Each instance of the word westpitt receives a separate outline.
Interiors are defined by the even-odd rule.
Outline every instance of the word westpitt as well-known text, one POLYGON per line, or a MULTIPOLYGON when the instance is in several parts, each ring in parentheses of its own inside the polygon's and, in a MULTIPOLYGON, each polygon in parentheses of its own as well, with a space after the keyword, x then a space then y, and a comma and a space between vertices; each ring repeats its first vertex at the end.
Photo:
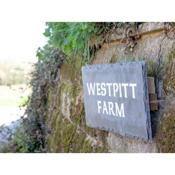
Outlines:
MULTIPOLYGON (((136 99, 136 90, 137 84, 135 83, 112 83, 108 82, 104 83, 104 82, 99 83, 95 82, 94 83, 90 82, 87 82, 86 84, 89 96, 104 96, 120 98, 128 98, 136 99)), ((121 117, 125 117, 125 113, 124 102, 120 103, 116 102, 101 100, 97 100, 96 105, 97 103, 97 110, 99 114, 111 115, 114 116, 121 117)))

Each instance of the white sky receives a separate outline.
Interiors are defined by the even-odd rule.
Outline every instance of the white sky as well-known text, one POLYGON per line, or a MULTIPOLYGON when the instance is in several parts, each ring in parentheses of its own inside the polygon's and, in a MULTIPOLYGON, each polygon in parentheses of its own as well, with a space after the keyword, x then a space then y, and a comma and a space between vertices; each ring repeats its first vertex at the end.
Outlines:
POLYGON ((43 46, 46 41, 46 39, 43 34, 43 33, 45 29, 45 24, 44 22, 32 21, 24 21, 26 22, 18 21, 10 21, 6 20, 8 21, 2 21, 0 24, 1 25, 0 30, 0 60, 10 60, 19 61, 36 62, 37 60, 36 55, 36 51, 38 47, 43 46))

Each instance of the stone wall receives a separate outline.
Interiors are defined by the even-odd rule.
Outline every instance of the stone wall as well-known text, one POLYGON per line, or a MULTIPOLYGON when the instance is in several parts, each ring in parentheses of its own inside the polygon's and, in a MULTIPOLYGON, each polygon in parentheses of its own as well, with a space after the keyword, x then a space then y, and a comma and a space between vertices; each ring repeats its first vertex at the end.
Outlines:
MULTIPOLYGON (((169 56, 174 49, 175 40, 167 37, 165 33, 161 31, 156 33, 152 32, 154 30, 163 28, 163 24, 159 23, 160 24, 154 23, 148 23, 143 25, 140 29, 140 33, 147 31, 149 33, 145 36, 138 40, 136 45, 133 49, 133 51, 125 52, 125 44, 122 44, 119 42, 104 45, 101 50, 97 53, 96 58, 93 63, 95 64, 102 63, 112 63, 120 61, 135 60, 146 60, 149 69, 149 63, 153 62, 156 64, 163 64, 161 66, 165 68, 165 65, 169 56)), ((155 74, 150 76, 155 76, 156 82, 156 88, 159 100, 159 111, 155 113, 151 113, 152 121, 153 136, 153 140, 146 143, 146 142, 140 140, 125 138, 115 135, 117 134, 109 133, 107 139, 110 153, 111 152, 158 152, 156 145, 155 136, 157 131, 159 120, 159 116, 160 118, 163 108, 165 107, 163 101, 165 98, 164 90, 162 86, 163 82, 164 76, 166 76, 166 72, 162 72, 159 76, 157 71, 155 74), (156 125, 156 129, 155 126, 153 126, 156 125)), ((164 78, 167 80, 169 77, 164 78)))
POLYGON ((148 72, 150 75, 155 77, 156 83, 156 91, 158 95, 159 105, 159 111, 155 112, 151 112, 152 128, 154 136, 152 141, 146 142, 136 139, 127 138, 111 133, 86 127, 84 110, 82 84, 81 73, 81 67, 84 63, 82 59, 77 58, 62 64, 61 68, 59 70, 59 79, 54 86, 49 85, 47 101, 47 113, 46 122, 50 130, 47 140, 48 140, 48 148, 49 152, 159 152, 156 136, 159 131, 159 124, 164 113, 170 95, 174 97, 174 91, 164 92, 168 89, 173 89, 174 74, 171 72, 168 73, 172 75, 167 76, 167 73, 174 63, 175 39, 171 38, 163 29, 165 24, 161 23, 145 23, 139 27, 138 32, 141 34, 130 49, 126 49, 126 43, 121 41, 120 36, 112 35, 109 43, 105 43, 97 53, 91 64, 113 63, 121 61, 136 60, 145 60, 148 64, 148 72))
POLYGON ((81 79, 80 72, 82 64, 82 60, 77 58, 76 57, 76 61, 65 63, 61 66, 60 73, 60 78, 54 86, 50 86, 49 89, 48 100, 48 104, 47 109, 49 109, 47 113, 47 124, 49 127, 51 132, 48 136, 48 151, 51 152, 106 152, 108 151, 107 147, 107 143, 106 139, 107 133, 97 130, 86 127, 84 110, 83 101, 83 96, 81 79))

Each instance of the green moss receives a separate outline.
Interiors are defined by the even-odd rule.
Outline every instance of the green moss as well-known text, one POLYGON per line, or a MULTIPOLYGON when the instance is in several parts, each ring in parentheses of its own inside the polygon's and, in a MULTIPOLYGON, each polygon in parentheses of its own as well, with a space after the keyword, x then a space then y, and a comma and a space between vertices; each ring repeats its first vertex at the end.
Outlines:
POLYGON ((58 114, 55 119, 56 119, 56 120, 52 122, 52 126, 53 126, 51 135, 50 136, 48 140, 48 145, 50 153, 51 152, 61 152, 61 142, 62 144, 61 136, 61 132, 60 132, 62 128, 61 127, 62 121, 60 116, 58 114))
POLYGON ((147 70, 148 74, 147 72, 148 76, 153 77, 157 76, 156 75, 156 72, 157 62, 154 61, 154 60, 151 60, 147 61, 147 70))
POLYGON ((117 61, 117 57, 115 53, 111 58, 110 63, 116 63, 117 61))
POLYGON ((167 96, 168 95, 175 95, 175 49, 173 49, 168 56, 167 60, 166 58, 165 67, 164 86, 164 90, 167 96))
POLYGON ((169 153, 174 153, 175 151, 175 114, 172 112, 172 114, 171 111, 170 111, 165 114, 164 115, 162 119, 157 133, 156 140, 158 148, 160 152, 169 153))
POLYGON ((63 64, 61 68, 61 76, 62 80, 74 82, 72 83, 78 83, 76 82, 80 81, 81 68, 84 64, 84 60, 83 62, 82 58, 79 58, 79 57, 75 59, 70 59, 68 63, 63 64))
POLYGON ((94 152, 93 150, 92 152, 93 148, 89 142, 88 140, 85 140, 82 146, 82 150, 81 148, 80 152, 85 153, 94 152))
MULTIPOLYGON (((54 110, 48 111, 48 116, 51 116, 50 123, 51 123, 50 128, 51 126, 51 133, 48 138, 48 146, 50 152, 106 152, 107 150, 105 146, 105 141, 103 145, 92 145, 90 141, 86 139, 88 134, 95 138, 96 134, 96 130, 86 126, 85 119, 84 105, 82 100, 82 93, 81 74, 81 68, 84 63, 80 59, 75 59, 73 63, 70 59, 69 62, 62 65, 61 70, 61 79, 56 87, 49 89, 48 96, 48 109, 55 107, 54 110), (66 114, 62 114, 62 104, 70 111, 70 116, 66 116, 66 114), (70 105, 63 104, 63 98, 69 98, 70 105), (63 94, 67 95, 64 97, 63 94)), ((103 137, 102 142, 105 140, 103 137)), ((47 122, 49 122, 49 118, 48 120, 47 122)), ((103 136, 103 131, 102 134, 103 136)))

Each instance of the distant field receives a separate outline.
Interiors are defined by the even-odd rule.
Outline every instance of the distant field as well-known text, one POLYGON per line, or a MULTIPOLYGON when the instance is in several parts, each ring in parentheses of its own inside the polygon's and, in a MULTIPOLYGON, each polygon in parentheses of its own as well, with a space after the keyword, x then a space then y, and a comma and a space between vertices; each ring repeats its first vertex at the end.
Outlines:
POLYGON ((21 63, 16 62, 2 61, 0 59, 0 85, 14 85, 25 84, 29 82, 30 80, 30 72, 32 71, 33 67, 31 63, 23 62, 19 62, 21 63))
POLYGON ((14 121, 18 120, 24 114, 25 108, 19 108, 19 106, 24 106, 26 103, 31 92, 30 88, 26 85, 29 81, 30 83, 30 77, 31 79, 30 73, 33 69, 32 64, 24 62, 2 61, 0 59, 0 126, 4 124, 7 125, 14 121))
POLYGON ((11 88, 7 86, 0 86, 0 107, 17 107, 23 103, 27 98, 30 93, 30 89, 28 88, 24 85, 13 85, 15 86, 11 86, 11 88))

